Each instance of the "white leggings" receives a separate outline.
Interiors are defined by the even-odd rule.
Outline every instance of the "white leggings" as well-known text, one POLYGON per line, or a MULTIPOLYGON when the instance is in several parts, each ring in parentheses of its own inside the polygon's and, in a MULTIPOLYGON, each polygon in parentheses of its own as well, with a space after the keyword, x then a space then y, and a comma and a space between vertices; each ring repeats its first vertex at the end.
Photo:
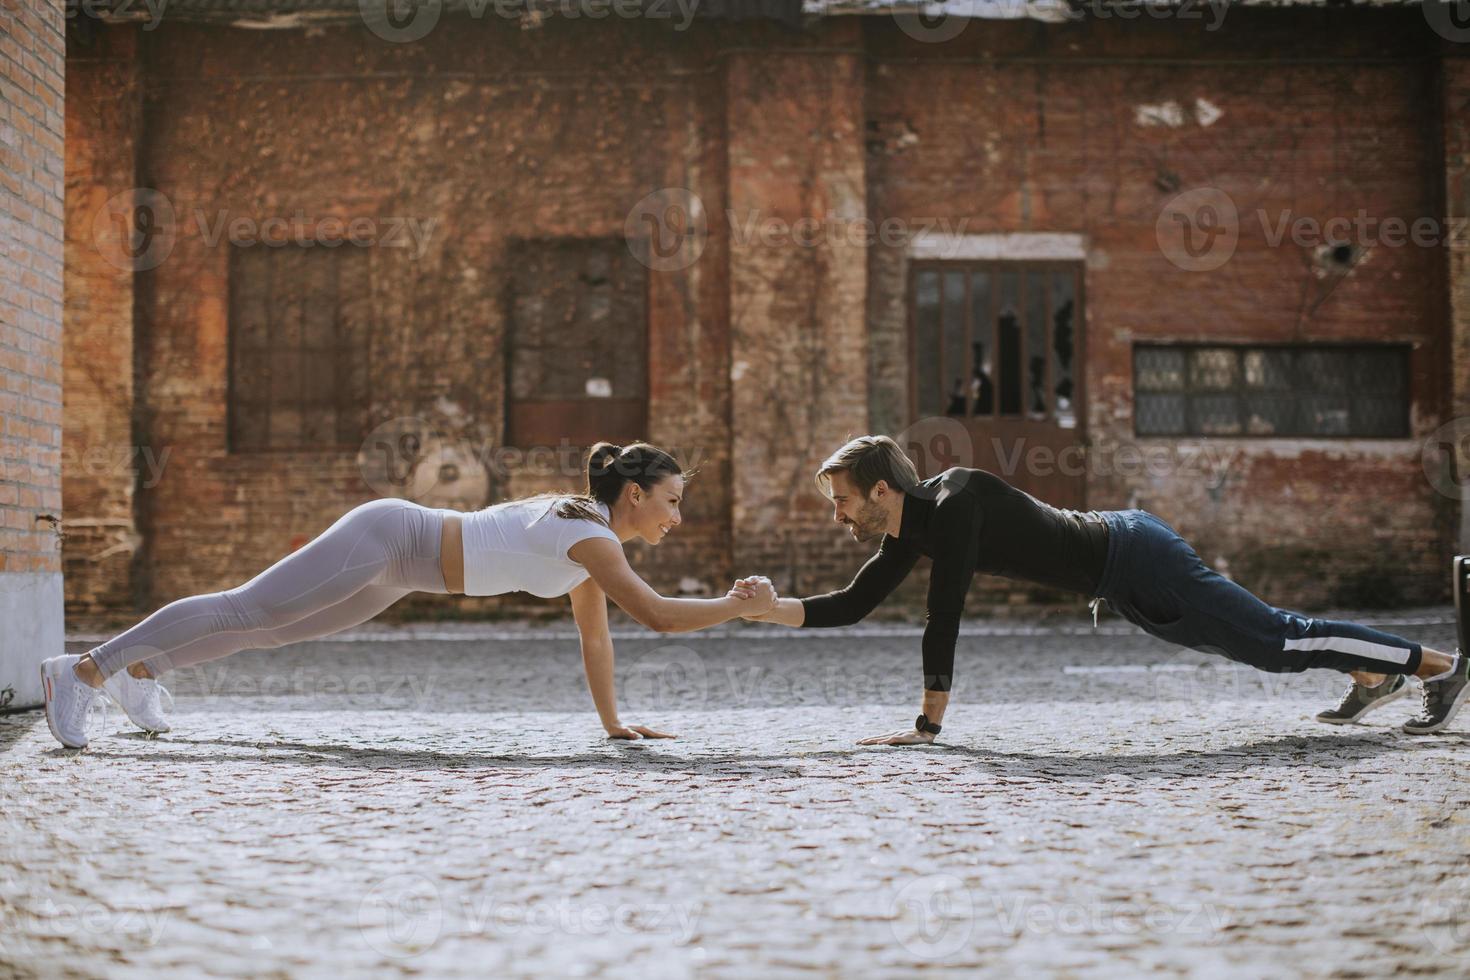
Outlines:
POLYGON ((155 676, 169 670, 210 661, 246 649, 268 649, 329 635, 367 621, 412 591, 447 594, 440 563, 440 536, 444 516, 456 511, 428 508, 406 500, 387 498, 367 502, 349 511, 316 538, 235 589, 183 598, 164 606, 139 623, 89 652, 105 677, 141 660, 155 676))

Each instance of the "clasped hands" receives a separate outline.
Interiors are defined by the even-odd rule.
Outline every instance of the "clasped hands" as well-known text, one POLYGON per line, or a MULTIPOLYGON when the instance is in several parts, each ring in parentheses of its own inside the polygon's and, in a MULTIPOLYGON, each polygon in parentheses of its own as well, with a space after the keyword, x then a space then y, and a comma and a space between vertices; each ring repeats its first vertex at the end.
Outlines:
POLYGON ((779 597, 771 580, 765 576, 751 576, 737 579, 727 594, 727 598, 737 598, 750 605, 748 610, 743 607, 740 614, 742 618, 757 619, 773 610, 779 597))

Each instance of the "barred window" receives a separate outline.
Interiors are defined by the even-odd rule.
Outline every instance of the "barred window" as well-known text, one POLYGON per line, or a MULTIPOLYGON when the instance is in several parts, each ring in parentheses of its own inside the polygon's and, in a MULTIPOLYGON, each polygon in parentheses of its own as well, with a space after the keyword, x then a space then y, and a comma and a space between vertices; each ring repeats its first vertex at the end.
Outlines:
POLYGON ((1134 347, 1135 429, 1136 435, 1400 437, 1409 435, 1408 347, 1400 345, 1358 346, 1226 346, 1138 344, 1134 347))
POLYGON ((370 305, 367 256, 359 247, 233 245, 230 258, 228 441, 230 452, 356 449, 362 437, 367 394, 367 335, 370 305))
POLYGON ((1077 353, 1081 321, 1080 302, 1081 266, 1075 263, 1003 261, 969 262, 917 262, 914 267, 911 296, 913 324, 913 407, 917 415, 1048 420, 1063 428, 1076 427, 1077 353))
POLYGON ((644 267, 631 254, 624 239, 612 239, 553 239, 515 242, 509 250, 507 332, 507 444, 523 448, 538 445, 587 445, 602 439, 625 442, 647 437, 647 281, 644 267))

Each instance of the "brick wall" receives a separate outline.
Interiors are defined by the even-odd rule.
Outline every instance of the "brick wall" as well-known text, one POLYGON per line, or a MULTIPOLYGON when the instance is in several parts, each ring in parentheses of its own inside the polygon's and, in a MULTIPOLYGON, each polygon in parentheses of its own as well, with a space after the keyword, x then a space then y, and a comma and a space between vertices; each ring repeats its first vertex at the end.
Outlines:
MULTIPOLYGON (((1442 61, 1441 89, 1438 104, 1444 135, 1444 196, 1446 216, 1461 229, 1446 250, 1448 341, 1452 353, 1446 364, 1451 395, 1452 436, 1470 430, 1470 64, 1463 59, 1447 58, 1442 61)), ((1457 525, 1449 536, 1461 553, 1470 551, 1470 521, 1466 520, 1466 505, 1470 500, 1470 439, 1452 438, 1451 443, 1461 496, 1457 525)))
POLYGON ((0 4, 0 244, 0 485, 0 703, 0 708, 39 704, 39 660, 61 653, 63 596, 57 527, 61 514, 63 143, 63 8, 60 0, 0 4))
MULTIPOLYGON (((74 342, 78 364, 110 364, 135 345, 139 370, 133 422, 137 444, 167 463, 153 485, 136 487, 139 599, 144 606, 237 584, 320 532, 355 503, 399 490, 373 478, 356 452, 230 453, 226 441, 228 271, 232 220, 263 230, 272 217, 313 229, 330 216, 371 220, 384 236, 395 219, 413 220, 425 234, 409 247, 367 247, 371 288, 364 314, 372 319, 370 430, 410 417, 424 419, 459 463, 490 460, 492 499, 582 485, 580 462, 570 471, 504 457, 503 257, 522 237, 620 237, 637 202, 659 188, 685 188, 718 215, 724 208, 722 82, 709 54, 712 38, 695 29, 676 46, 657 25, 581 25, 532 33, 488 16, 407 44, 385 44, 359 26, 269 35, 166 22, 139 37, 136 73, 149 90, 138 121, 136 184, 148 194, 161 247, 135 275, 136 328, 98 326, 93 349, 74 342)), ((652 272, 649 287, 650 439, 683 454, 701 469, 687 496, 684 527, 657 550, 634 545, 630 557, 660 588, 719 587, 729 575, 729 391, 724 246, 713 239, 693 266, 652 272)), ((435 614, 497 610, 503 599, 409 599, 395 613, 435 614)), ((126 183, 124 156, 103 130, 91 142, 112 148, 90 178, 112 190, 111 169, 126 183)), ((101 301, 108 269, 93 256, 77 257, 97 272, 94 303, 101 301)), ((77 66, 94 74, 79 85, 107 85, 107 66, 100 61, 77 66)), ((96 440, 90 414, 81 413, 78 439, 96 440)), ((81 237, 91 218, 79 212, 71 221, 81 237)), ((123 513, 110 500, 96 503, 98 514, 123 513)), ((86 590, 101 602, 104 573, 86 590)), ((108 311, 121 310, 121 296, 107 293, 108 311)))
MULTIPOLYGON (((781 592, 809 593, 846 572, 841 550, 843 532, 831 521, 831 508, 811 480, 817 464, 848 436, 866 432, 865 245, 828 232, 866 218, 865 163, 862 151, 862 64, 855 55, 827 51, 740 54, 728 66, 732 331, 735 556, 741 572, 771 574, 781 592)), ((826 48, 853 47, 859 39, 858 23, 848 20, 831 33, 826 48)))
POLYGON ((144 275, 149 256, 142 240, 134 240, 132 219, 141 199, 135 172, 142 107, 136 28, 118 26, 91 30, 72 40, 67 78, 66 202, 64 494, 67 513, 64 557, 69 615, 81 615, 133 607, 137 585, 133 568, 141 542, 134 507, 137 484, 150 482, 152 446, 139 446, 132 430, 137 401, 134 385, 134 276, 144 275))
MULTIPOLYGON (((578 473, 497 457, 504 424, 504 256, 525 237, 621 237, 644 200, 696 211, 707 226, 648 276, 650 437, 699 464, 680 530, 658 549, 629 549, 656 588, 720 587, 732 572, 767 571, 795 591, 842 584, 868 553, 835 528, 809 474, 850 433, 901 430, 907 422, 906 249, 878 241, 792 244, 801 220, 821 239, 833 224, 943 218, 971 233, 1068 231, 1086 241, 1083 428, 1092 449, 1087 506, 1156 509, 1240 581, 1283 604, 1391 604, 1441 600, 1453 502, 1432 491, 1420 465, 1421 441, 1447 417, 1446 275, 1464 293, 1463 254, 1414 247, 1376 249, 1347 276, 1327 281, 1302 248, 1265 246, 1254 214, 1435 216, 1445 187, 1463 189, 1463 135, 1442 155, 1437 131, 1456 128, 1464 74, 1447 59, 1443 77, 1419 12, 1231 11, 1220 31, 1180 21, 976 22, 948 44, 919 44, 885 18, 838 18, 795 33, 766 24, 695 24, 685 33, 642 21, 555 21, 529 31, 493 18, 450 20, 416 43, 386 44, 356 24, 262 34, 168 21, 75 53, 68 92, 111 110, 74 118, 69 149, 68 246, 68 445, 128 448, 134 467, 91 472, 68 462, 68 499, 85 506, 66 556, 75 611, 145 609, 185 594, 233 586, 312 537, 354 503, 390 492, 357 452, 229 453, 226 438, 230 221, 318 223, 323 218, 410 219, 429 232, 411 248, 369 247, 372 395, 366 428, 422 418, 462 474, 491 456, 505 467, 457 485, 492 499, 580 483, 578 473), (1230 462, 1222 477, 1119 472, 1118 449, 1160 446, 1133 436, 1131 348, 1136 339, 1239 341, 1399 340, 1412 346, 1412 436, 1401 440, 1196 440, 1230 462), (1245 220, 1237 256, 1215 274, 1186 274, 1162 255, 1154 224, 1170 194, 1205 185, 1228 191, 1245 220), (119 192, 137 188, 167 249, 123 275, 108 261, 94 219, 119 192), (1173 103, 1179 123, 1141 123, 1173 103)), ((395 614, 479 614, 505 609, 502 599, 406 600, 395 614)), ((975 592, 976 605, 1057 597, 994 580, 975 592)), ((922 597, 922 574, 903 593, 922 597)))
MULTIPOLYGON (((1305 247, 1268 244, 1255 214, 1309 216, 1437 217, 1438 156, 1432 35, 1415 10, 1334 21, 1329 32, 1319 17, 1233 10, 1218 33, 1174 21, 1086 22, 1044 29, 1022 22, 984 24, 943 45, 920 45, 880 19, 869 23, 868 106, 878 143, 870 160, 871 217, 966 216, 968 232, 1071 232, 1085 236, 1085 434, 1090 443, 1086 506, 1097 508, 1145 507, 1166 517, 1212 563, 1279 604, 1394 605, 1446 599, 1444 516, 1448 501, 1432 489, 1419 464, 1423 441, 1444 419, 1441 249, 1411 246, 1374 248, 1345 278, 1324 278, 1305 247), (1411 345, 1412 433, 1399 440, 1269 439, 1150 440, 1134 437, 1131 346, 1138 340, 1233 342, 1400 341, 1411 345), (1168 262, 1154 230, 1158 215, 1172 195, 1197 187, 1219 187, 1233 198, 1242 220, 1235 256, 1213 273, 1188 273, 1168 262), (1213 475, 1180 462, 1152 473, 1130 463, 1127 450, 1207 450, 1228 463, 1213 475), (1156 123, 1167 103, 1183 111, 1179 126, 1156 123)), ((892 431, 904 424, 907 387, 904 250, 878 248, 869 267, 874 426, 892 431)), ((989 582, 988 596, 1004 601, 1018 591, 1009 583, 989 582)))

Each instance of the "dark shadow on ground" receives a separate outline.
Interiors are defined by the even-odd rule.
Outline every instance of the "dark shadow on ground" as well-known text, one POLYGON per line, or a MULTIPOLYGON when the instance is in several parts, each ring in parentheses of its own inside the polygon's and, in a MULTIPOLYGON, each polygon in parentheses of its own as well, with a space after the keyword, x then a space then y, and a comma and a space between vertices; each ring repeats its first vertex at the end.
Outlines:
POLYGON ((45 726, 44 709, 34 708, 0 714, 0 755, 5 753, 39 724, 45 726))
POLYGON ((1244 743, 1217 750, 1185 750, 1175 753, 1103 753, 1070 755, 1047 755, 948 745, 931 747, 943 753, 970 757, 1001 776, 1019 778, 1041 778, 1056 781, 1090 781, 1121 775, 1137 779, 1206 778, 1225 773, 1243 772, 1259 768, 1317 770, 1342 768, 1392 753, 1414 750, 1418 738, 1387 732, 1376 734, 1291 736, 1244 743))
MULTIPOLYGON (((918 753, 921 758, 953 764, 967 759, 1004 779, 1073 782, 1097 781, 1119 776, 1143 780, 1189 780, 1267 768, 1290 771, 1340 769, 1397 752, 1410 751, 1427 740, 1388 732, 1382 734, 1293 736, 1248 742, 1222 749, 1165 753, 1089 753, 1066 755, 1013 752, 945 744, 919 747, 854 747, 850 749, 765 755, 731 753, 685 756, 678 745, 664 742, 614 744, 615 756, 592 752, 561 755, 527 755, 511 753, 465 753, 261 739, 167 739, 171 745, 211 745, 279 754, 225 757, 209 753, 114 751, 117 742, 147 742, 143 733, 120 734, 95 741, 88 751, 96 755, 215 765, 233 760, 368 770, 595 769, 630 771, 739 774, 742 768, 752 776, 807 778, 821 774, 812 763, 858 763, 868 753, 918 753)), ((1466 733, 1452 732, 1439 736, 1468 741, 1466 733)), ((72 754, 58 746, 46 755, 72 754)))
MULTIPOLYGON (((592 753, 564 755, 526 755, 490 753, 464 753, 257 739, 169 739, 172 745, 213 745, 282 753, 277 755, 227 757, 215 754, 168 752, 164 754, 113 751, 103 740, 95 740, 87 751, 99 756, 175 762, 196 762, 215 765, 234 760, 376 770, 462 770, 485 769, 606 769, 612 771, 691 772, 708 768, 724 774, 738 774, 743 767, 751 776, 805 776, 802 769, 770 762, 790 762, 793 756, 759 756, 728 754, 693 757, 663 754, 652 747, 655 742, 666 748, 669 740, 611 743, 615 756, 592 753)), ((140 732, 109 736, 107 740, 152 741, 150 737, 140 732)), ((60 755, 74 752, 59 746, 45 754, 60 755)))

